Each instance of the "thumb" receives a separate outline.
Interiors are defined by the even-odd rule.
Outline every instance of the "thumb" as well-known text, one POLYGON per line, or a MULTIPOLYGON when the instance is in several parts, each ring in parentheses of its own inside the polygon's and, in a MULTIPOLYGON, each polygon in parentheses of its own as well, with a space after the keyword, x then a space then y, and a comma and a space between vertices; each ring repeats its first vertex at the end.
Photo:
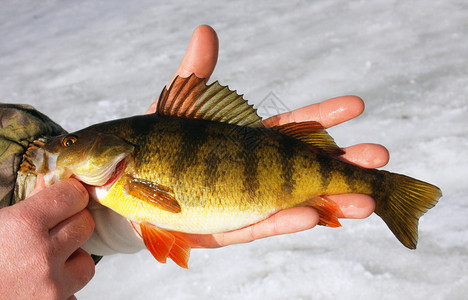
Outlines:
MULTIPOLYGON (((176 76, 187 77, 193 73, 200 78, 206 78, 206 81, 210 77, 214 70, 217 61, 219 44, 217 35, 213 28, 207 25, 201 25, 195 29, 183 59, 168 87, 176 77, 176 76)), ((159 98, 151 104, 146 113, 155 113, 159 98)))
POLYGON ((209 78, 215 67, 217 61, 219 44, 217 35, 213 28, 207 25, 200 25, 194 31, 185 55, 184 56, 181 63, 176 72, 176 75, 183 77, 187 77, 194 73, 201 78, 209 78))
POLYGON ((15 204, 16 209, 19 209, 23 215, 28 217, 29 219, 37 221, 35 225, 37 227, 51 229, 61 222, 86 208, 88 201, 88 194, 85 188, 77 180, 71 179, 68 179, 58 182, 45 189, 43 182, 38 184, 33 195, 28 196, 25 200, 15 204))

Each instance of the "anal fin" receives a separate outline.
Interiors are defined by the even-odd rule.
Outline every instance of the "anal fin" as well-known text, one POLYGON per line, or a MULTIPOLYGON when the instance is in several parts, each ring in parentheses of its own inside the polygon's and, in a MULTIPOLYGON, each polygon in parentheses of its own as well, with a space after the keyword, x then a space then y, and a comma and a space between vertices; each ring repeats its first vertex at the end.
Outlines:
POLYGON ((327 226, 335 228, 337 227, 341 227, 340 223, 337 216, 341 215, 341 211, 338 205, 334 202, 325 198, 324 196, 317 196, 300 204, 299 206, 308 206, 313 208, 317 210, 319 214, 320 219, 318 224, 320 225, 327 226))
POLYGON ((188 263, 191 248, 188 242, 176 232, 171 232, 157 227, 149 223, 142 223, 140 226, 143 240, 147 248, 159 263, 166 263, 168 257, 172 259, 176 264, 183 268, 188 268, 188 263))

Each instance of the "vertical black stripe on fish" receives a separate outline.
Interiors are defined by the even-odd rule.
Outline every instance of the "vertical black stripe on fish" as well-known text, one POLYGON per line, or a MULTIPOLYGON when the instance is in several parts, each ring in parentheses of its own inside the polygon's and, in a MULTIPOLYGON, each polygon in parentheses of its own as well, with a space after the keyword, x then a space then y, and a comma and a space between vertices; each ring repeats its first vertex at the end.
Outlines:
POLYGON ((143 137, 150 136, 154 130, 153 125, 161 120, 156 117, 157 116, 151 115, 144 115, 146 116, 141 116, 131 119, 131 127, 136 135, 143 136, 143 137))
MULTIPOLYGON (((200 149, 203 146, 207 139, 207 126, 209 126, 209 122, 196 120, 181 120, 180 121, 181 144, 176 146, 179 148, 175 154, 175 159, 171 169, 173 176, 178 177, 183 173, 192 165, 197 163, 197 160, 200 149)), ((174 145, 167 145, 170 147, 174 147, 174 145)))
POLYGON ((204 186, 216 190, 216 186, 217 181, 224 177, 224 174, 221 174, 219 166, 222 161, 228 159, 229 154, 226 149, 226 145, 221 144, 223 139, 221 135, 218 131, 214 131, 210 134, 210 138, 215 140, 214 144, 210 145, 210 149, 204 158, 203 163, 203 180, 204 186))
POLYGON ((315 160, 317 163, 317 171, 319 178, 320 176, 322 191, 327 191, 330 183, 332 179, 332 168, 330 160, 333 158, 331 158, 321 154, 315 154, 315 160))
POLYGON ((382 170, 367 170, 367 176, 365 177, 369 178, 370 183, 372 191, 372 195, 371 195, 376 201, 376 210, 382 206, 383 205, 385 205, 385 203, 379 203, 379 201, 378 200, 387 198, 384 196, 388 193, 386 189, 387 189, 387 185, 383 184, 386 182, 387 173, 389 172, 382 170))
POLYGON ((220 163, 222 159, 217 153, 213 152, 208 155, 203 161, 204 165, 203 170, 203 182, 205 187, 209 187, 214 190, 216 190, 216 183, 218 179, 223 178, 223 174, 218 174, 220 173, 219 168, 220 163))
MULTIPOLYGON (((112 129, 115 130, 117 135, 122 134, 124 138, 130 139, 132 143, 135 147, 134 155, 144 155, 145 149, 140 149, 152 143, 151 139, 155 133, 154 130, 155 124, 161 120, 156 115, 146 115, 144 116, 140 116, 129 118, 129 127, 117 128, 112 129), (125 132, 128 130, 130 132, 125 132)), ((146 162, 140 158, 135 160, 138 169, 140 167, 139 164, 146 162)), ((153 153, 158 151, 160 147, 156 147, 153 149, 153 153)))
POLYGON ((341 171, 344 177, 345 182, 351 191, 357 191, 357 186, 359 182, 360 179, 359 174, 358 168, 346 163, 343 163, 339 165, 341 166, 341 171))
POLYGON ((233 126, 233 137, 235 136, 239 145, 239 151, 237 159, 240 160, 243 167, 243 191, 247 193, 250 199, 255 199, 258 195, 258 190, 260 187, 260 183, 258 177, 258 164, 257 149, 261 141, 262 134, 261 133, 262 129, 242 126, 233 126))
POLYGON ((159 122, 159 118, 154 115, 143 115, 141 116, 135 116, 123 119, 105 122, 103 123, 94 125, 87 128, 86 129, 90 131, 96 130, 99 132, 104 133, 113 134, 122 138, 123 139, 129 139, 143 137, 150 135, 154 129, 153 125, 159 122))
POLYGON ((278 150, 280 155, 281 177, 283 181, 281 187, 282 192, 286 196, 290 196, 294 189, 296 183, 293 177, 295 172, 295 166, 293 162, 293 158, 295 153, 295 149, 297 142, 290 137, 286 136, 281 136, 278 150))

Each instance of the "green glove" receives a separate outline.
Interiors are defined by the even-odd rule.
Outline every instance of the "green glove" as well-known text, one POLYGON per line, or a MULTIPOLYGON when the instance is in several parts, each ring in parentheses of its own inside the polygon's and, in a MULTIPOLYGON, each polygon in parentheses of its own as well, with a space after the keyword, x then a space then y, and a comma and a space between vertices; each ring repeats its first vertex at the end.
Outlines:
POLYGON ((36 177, 35 173, 25 170, 18 173, 24 154, 32 142, 42 137, 58 135, 66 132, 63 128, 29 105, 5 104, 0 104, 0 204, 0 208, 11 205, 22 200, 31 192, 34 187, 36 177))

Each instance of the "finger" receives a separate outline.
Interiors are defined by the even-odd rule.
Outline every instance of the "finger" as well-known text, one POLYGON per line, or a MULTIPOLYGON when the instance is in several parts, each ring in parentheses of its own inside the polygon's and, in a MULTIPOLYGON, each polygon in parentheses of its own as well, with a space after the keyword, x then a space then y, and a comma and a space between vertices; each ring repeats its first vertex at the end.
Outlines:
POLYGON ((195 29, 184 57, 174 76, 188 77, 193 73, 200 78, 209 78, 214 70, 218 56, 218 38, 214 29, 207 25, 201 25, 195 29))
POLYGON ((348 147, 344 149, 345 153, 344 155, 340 156, 340 159, 354 164, 366 168, 379 168, 384 166, 388 163, 389 159, 389 152, 384 146, 376 144, 366 143, 364 144, 360 144, 348 147))
POLYGON ((88 203, 88 194, 85 188, 77 180, 71 179, 66 179, 51 186, 18 203, 24 215, 24 219, 28 219, 31 226, 35 228, 43 228, 48 230, 54 227, 62 221, 72 216, 85 208, 88 203))
POLYGON ((305 230, 310 229, 317 225, 319 218, 317 211, 311 208, 305 207, 298 207, 294 208, 283 210, 275 214, 264 220, 250 226, 238 230, 212 235, 219 246, 224 246, 232 244, 245 243, 250 242, 254 240, 271 236, 292 233, 305 230))
POLYGON ((334 201, 338 205, 340 209, 342 214, 337 216, 343 218, 347 218, 358 219, 365 218, 369 216, 374 212, 375 208, 375 201, 369 196, 361 194, 343 194, 339 195, 333 195, 327 196, 327 199, 334 201))
MULTIPOLYGON (((208 80, 214 70, 218 56, 218 39, 215 31, 209 25, 201 25, 195 29, 185 54, 180 65, 177 70, 171 82, 175 79, 176 76, 187 77, 193 73, 200 78, 205 78, 208 80)), ((157 100, 151 104, 151 105, 146 113, 153 113, 156 111, 156 107, 158 100, 157 100)))
POLYGON ((64 289, 67 291, 70 296, 74 294, 80 290, 91 280, 94 275, 95 271, 95 267, 94 262, 90 255, 85 251, 79 247, 66 262, 64 268, 62 277, 64 289))
POLYGON ((90 238, 93 232, 95 224, 90 212, 86 209, 85 209, 65 220, 60 223, 50 231, 50 235, 53 247, 58 255, 62 257, 63 261, 67 260, 70 256, 90 238))
POLYGON ((315 121, 319 123, 326 128, 336 125, 356 117, 360 115, 364 110, 364 102, 359 97, 353 96, 342 96, 304 107, 288 112, 271 117, 262 122, 268 127, 294 122, 315 121))
MULTIPOLYGON (((241 229, 223 233, 208 235, 187 234, 183 237, 190 242, 193 247, 212 248, 225 246, 233 244, 246 243, 258 239, 276 235, 292 233, 310 229, 317 225, 319 220, 318 214, 315 209, 308 207, 296 207, 280 211, 264 220, 250 226, 241 229)), ((375 202, 370 196, 359 194, 344 194, 340 195, 331 195, 326 198, 335 202, 340 207, 341 213, 338 217, 343 218, 351 218, 356 219, 368 217, 375 209, 375 202)))
MULTIPOLYGON (((217 246, 224 246, 232 244, 252 242, 254 240, 271 236, 292 233, 310 229, 317 225, 319 220, 318 214, 316 210, 308 207, 297 207, 289 209, 283 210, 262 221, 247 227, 238 230, 212 235, 215 241, 217 246)), ((342 218, 365 218, 372 214, 375 209, 375 202, 370 196, 359 194, 345 194, 341 195, 326 196, 327 198, 337 203, 341 210, 342 214, 337 217, 342 218)))

